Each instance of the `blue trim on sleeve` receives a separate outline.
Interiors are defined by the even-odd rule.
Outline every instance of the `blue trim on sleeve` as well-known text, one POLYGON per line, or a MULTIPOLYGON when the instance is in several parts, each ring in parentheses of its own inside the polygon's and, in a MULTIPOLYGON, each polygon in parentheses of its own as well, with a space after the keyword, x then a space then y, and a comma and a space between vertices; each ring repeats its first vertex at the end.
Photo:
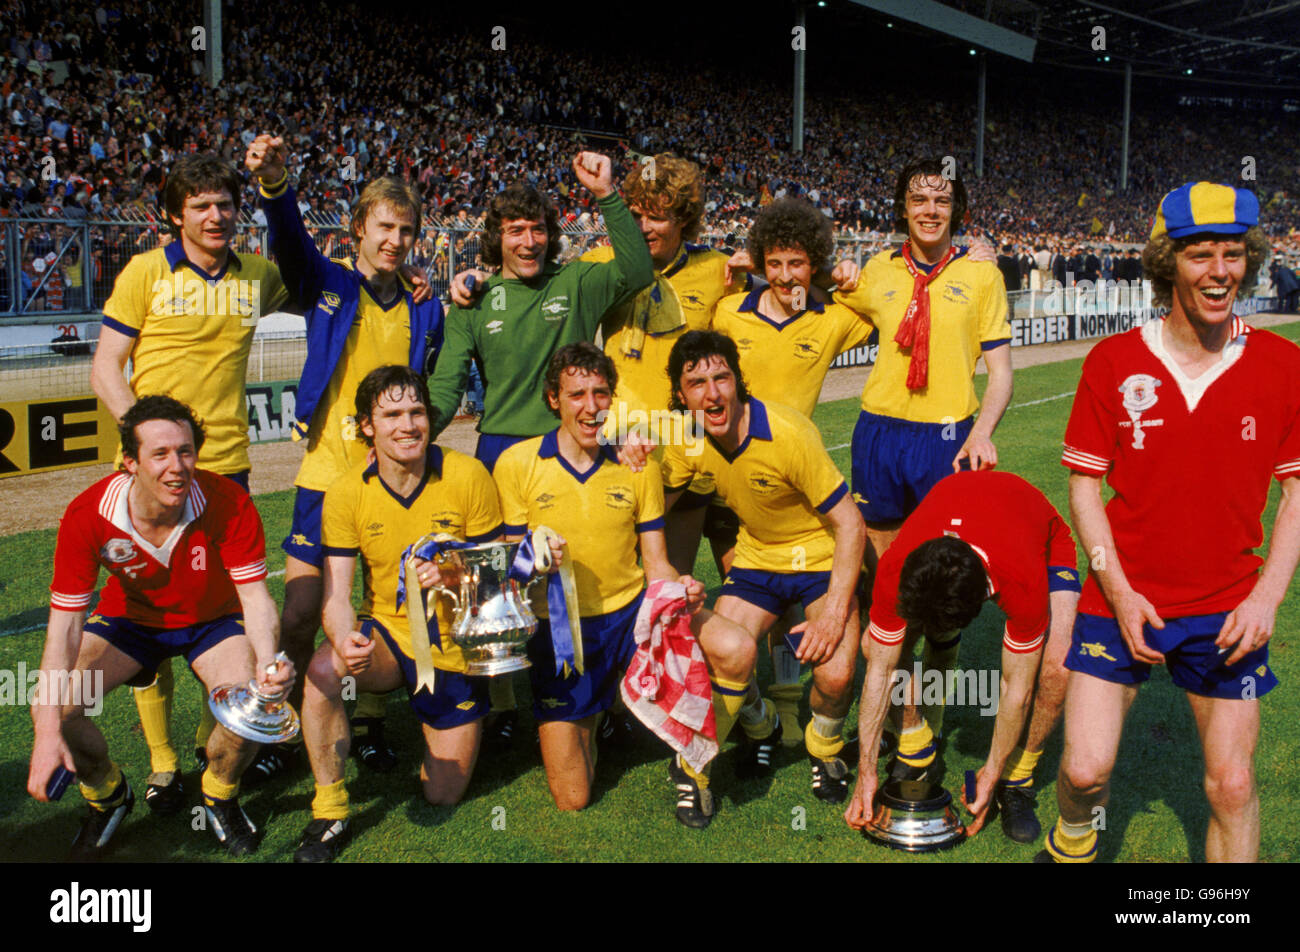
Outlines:
POLYGON ((848 487, 842 480, 838 487, 821 504, 816 507, 818 511, 824 515, 830 511, 842 499, 848 494, 848 487))
POLYGON ((661 530, 665 527, 665 520, 662 516, 655 519, 635 524, 635 531, 639 533, 661 530))
POLYGON ((528 528, 526 524, 521 525, 503 524, 500 530, 507 535, 525 535, 528 528))
POLYGON ((108 316, 103 316, 102 324, 131 338, 137 338, 139 334, 139 329, 129 327, 108 316))
POLYGON ((489 532, 477 535, 472 535, 467 538, 467 541, 474 544, 478 544, 493 541, 504 533, 508 532, 510 528, 503 524, 499 524, 489 532))
POLYGON ((323 546, 322 551, 325 556, 357 557, 360 552, 359 548, 323 546))
POLYGON ((1010 344, 1010 338, 999 339, 981 342, 981 351, 989 351, 1001 346, 1010 344))

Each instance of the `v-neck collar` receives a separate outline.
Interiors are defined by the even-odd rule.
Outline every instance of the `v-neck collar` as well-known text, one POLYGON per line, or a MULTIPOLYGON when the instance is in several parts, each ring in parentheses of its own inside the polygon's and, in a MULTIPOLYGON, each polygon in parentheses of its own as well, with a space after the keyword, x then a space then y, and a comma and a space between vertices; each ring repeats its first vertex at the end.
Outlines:
POLYGON ((1239 317, 1233 316, 1229 339, 1216 363, 1194 378, 1188 376, 1165 345, 1163 332, 1165 325, 1165 319, 1150 321, 1142 326, 1140 333, 1144 342, 1153 355, 1166 367, 1185 401, 1189 414, 1194 412, 1211 385, 1225 374, 1242 357, 1250 327, 1239 317))
POLYGON ((423 475, 417 485, 409 495, 402 496, 386 483, 378 471, 378 460, 373 460, 362 473, 363 481, 368 482, 372 477, 376 479, 386 492, 404 508, 409 510, 420 495, 432 476, 441 477, 443 457, 441 448, 431 442, 426 451, 426 463, 423 475))
POLYGON ((713 448, 730 464, 735 462, 746 450, 753 439, 759 439, 771 442, 772 438, 770 423, 765 405, 756 398, 751 397, 748 402, 750 413, 747 435, 734 452, 730 453, 717 442, 711 434, 705 434, 713 448))
POLYGON ((617 451, 611 444, 605 443, 600 444, 599 454, 594 464, 584 472, 579 471, 563 457, 558 448, 558 428, 544 435, 538 450, 538 458, 555 458, 562 467, 580 483, 584 484, 597 473, 606 461, 618 464, 617 451))
POLYGON ((793 315, 784 322, 776 322, 759 311, 758 305, 762 295, 771 285, 756 286, 745 298, 738 308, 738 312, 751 313, 774 328, 779 332, 793 326, 802 318, 811 313, 819 314, 824 313, 825 305, 813 297, 810 289, 808 297, 808 307, 793 315))

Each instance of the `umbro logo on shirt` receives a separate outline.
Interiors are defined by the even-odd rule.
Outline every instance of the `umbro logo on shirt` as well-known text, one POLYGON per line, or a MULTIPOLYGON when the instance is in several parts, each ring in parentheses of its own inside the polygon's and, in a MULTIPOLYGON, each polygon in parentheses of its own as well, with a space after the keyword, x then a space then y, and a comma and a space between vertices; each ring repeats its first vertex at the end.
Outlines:
POLYGON ((486 326, 488 330, 489 334, 499 333, 503 328, 503 321, 499 320, 490 321, 486 326))

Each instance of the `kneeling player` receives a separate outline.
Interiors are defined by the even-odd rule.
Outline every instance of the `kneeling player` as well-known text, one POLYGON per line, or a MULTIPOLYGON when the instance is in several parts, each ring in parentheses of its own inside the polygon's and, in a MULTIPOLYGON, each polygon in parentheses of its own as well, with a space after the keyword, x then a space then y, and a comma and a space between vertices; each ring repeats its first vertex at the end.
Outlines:
MULTIPOLYGON (((182 654, 206 688, 258 678, 264 689, 282 689, 293 682, 292 664, 273 665, 278 635, 278 612, 265 584, 265 543, 260 519, 247 492, 228 479, 195 467, 204 432, 188 407, 166 396, 145 396, 125 411, 120 426, 124 471, 95 483, 72 502, 61 521, 56 549, 49 624, 41 668, 45 683, 102 682, 104 693, 123 684, 150 684, 161 661, 182 654), (111 573, 94 615, 85 618, 101 565, 111 573)), ((49 690, 33 704, 35 736, 27 790, 38 800, 47 800, 47 786, 59 767, 74 771, 89 808, 69 858, 83 861, 99 857, 134 803, 134 795, 120 768, 109 758, 105 737, 86 715, 87 697, 56 696, 49 690)), ((259 832, 237 803, 240 776, 259 747, 218 725, 208 738, 201 784, 208 823, 232 856, 255 851, 259 832)))
MULTIPOLYGON (((349 727, 343 701, 344 677, 352 676, 357 690, 384 693, 406 684, 412 709, 422 725, 426 744, 421 771, 422 792, 430 804, 458 803, 468 784, 479 749, 482 717, 487 713, 487 678, 467 677, 462 652, 451 640, 447 601, 439 599, 437 620, 442 642, 429 648, 430 657, 416 660, 406 615, 397 603, 398 570, 404 550, 422 532, 434 527, 456 538, 480 544, 501 537, 501 521, 495 486, 482 464, 467 456, 429 443, 431 405, 423 376, 405 366, 388 365, 370 372, 358 385, 355 410, 359 427, 375 458, 355 465, 326 491, 321 525, 325 557, 323 627, 328 639, 313 655, 304 694, 304 736, 316 784, 312 818, 294 855, 295 862, 330 862, 347 839, 349 807, 343 776, 349 744, 349 727), (358 556, 364 565, 364 600, 360 616, 352 610, 351 591, 358 556)), ((436 566, 422 562, 418 582, 427 589, 438 582, 436 566)))
MULTIPOLYGON (((634 628, 647 580, 670 579, 686 585, 688 604, 698 612, 691 624, 707 657, 716 689, 743 694, 754 651, 739 628, 700 609, 704 587, 689 576, 679 576, 668 561, 663 528, 663 491, 659 467, 652 459, 639 474, 619 464, 614 447, 602 442, 602 428, 618 379, 612 361, 593 344, 581 342, 563 346, 550 361, 545 378, 545 398, 561 426, 547 434, 512 446, 501 455, 494 471, 508 534, 515 539, 543 524, 566 538, 575 584, 584 658, 582 673, 568 666, 558 672, 550 627, 555 623, 540 597, 535 602, 541 625, 528 646, 534 706, 548 782, 557 806, 563 810, 582 809, 589 801, 595 763, 593 733, 600 715, 612 706, 621 677, 636 648, 634 628), (638 545, 645 570, 637 565, 638 545)), ((694 799, 684 808, 699 811, 694 799)))
MULTIPOLYGON (((866 538, 864 525, 812 422, 790 407, 751 398, 741 377, 736 343, 722 333, 700 331, 687 333, 673 346, 668 371, 674 383, 674 408, 695 413, 708 437, 693 455, 685 446, 667 446, 662 463, 669 507, 695 474, 713 474, 719 495, 741 520, 735 558, 714 611, 740 625, 754 641, 761 638, 791 605, 803 604, 808 621, 791 630, 802 635, 795 657, 815 666, 810 703, 813 718, 805 733, 815 795, 829 802, 841 802, 847 794, 848 768, 838 756, 843 747, 842 726, 850 706, 858 629, 855 588, 866 538)), ((753 683, 738 714, 746 740, 739 774, 765 774, 782 733, 773 706, 764 702, 753 683)), ((719 743, 725 738, 723 718, 719 711, 719 743)), ((693 781, 706 787, 708 778, 693 774, 693 781)))
MULTIPOLYGON (((871 818, 876 787, 875 756, 898 667, 910 676, 906 666, 919 637, 955 647, 958 633, 977 616, 985 599, 993 599, 1006 614, 996 719, 988 758, 977 776, 973 829, 981 827, 994 798, 1001 810, 1004 833, 1017 842, 1034 842, 1041 830, 1034 812, 1033 769, 1060 714, 1065 689, 1064 659, 1075 617, 1079 591, 1074 540, 1067 525, 1038 490, 1014 474, 984 471, 955 474, 939 481, 904 524, 899 536, 882 558, 873 587, 871 621, 862 643, 868 664, 859 713, 861 747, 858 782, 845 816, 850 826, 861 829, 871 818)), ((915 730, 924 731, 923 747, 932 748, 933 740, 923 719, 915 730)))

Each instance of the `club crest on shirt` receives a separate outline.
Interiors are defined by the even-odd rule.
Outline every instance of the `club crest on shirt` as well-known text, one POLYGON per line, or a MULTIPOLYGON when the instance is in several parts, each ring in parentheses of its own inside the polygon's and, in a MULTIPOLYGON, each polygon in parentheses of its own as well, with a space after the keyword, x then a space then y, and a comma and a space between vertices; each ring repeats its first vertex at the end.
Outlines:
POLYGON ((796 358, 808 360, 815 360, 821 355, 821 344, 815 337, 809 336, 805 336, 795 340, 793 344, 793 353, 796 358))
POLYGON ((1158 399, 1157 388, 1163 383, 1160 379, 1148 374, 1134 374, 1127 377, 1118 388, 1122 395, 1122 404, 1129 418, 1127 422, 1123 421, 1119 422, 1119 427, 1132 427, 1134 433, 1132 445, 1133 449, 1143 449, 1145 437, 1143 428, 1163 425, 1163 419, 1140 419, 1143 413, 1155 406, 1158 399))
POLYGON ((127 539, 115 538, 108 541, 101 549, 101 557, 107 562, 116 564, 128 562, 134 559, 137 553, 132 541, 127 539))
POLYGON ((951 302, 967 304, 971 303, 972 299, 970 295, 971 288, 967 283, 958 281, 959 282, 950 281, 945 283, 943 295, 944 300, 951 302))
POLYGON ((605 493, 605 503, 611 508, 619 510, 630 510, 633 506, 636 499, 630 486, 622 485, 616 485, 606 488, 605 493))
POLYGON ((773 476, 760 472, 749 474, 747 482, 751 491, 755 494, 761 496, 769 495, 778 490, 780 484, 773 476))
POLYGON ((458 522, 457 514, 452 511, 443 511, 434 515, 431 520, 431 530, 439 532, 451 532, 457 528, 458 522))
POLYGON ((545 321, 557 321, 563 318, 568 312, 570 307, 568 295, 558 295, 547 299, 540 306, 545 321))

